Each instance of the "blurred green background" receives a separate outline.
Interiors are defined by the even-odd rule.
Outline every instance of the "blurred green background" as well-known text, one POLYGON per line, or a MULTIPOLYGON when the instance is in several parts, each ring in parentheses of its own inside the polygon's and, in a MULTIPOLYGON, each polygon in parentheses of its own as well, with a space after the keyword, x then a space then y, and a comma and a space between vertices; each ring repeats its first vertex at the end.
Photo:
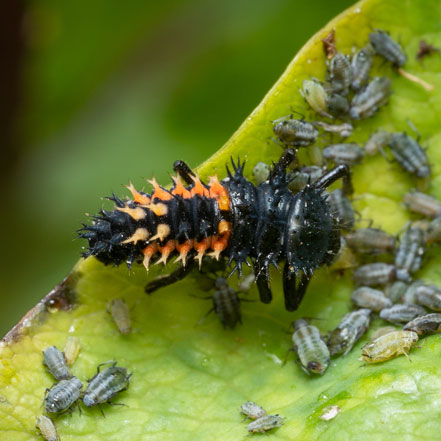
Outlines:
POLYGON ((0 75, 0 141, 3 150, 1 165, 2 229, 0 331, 2 335, 67 274, 77 260, 83 244, 75 239, 75 231, 86 218, 84 212, 95 213, 102 205, 101 197, 113 191, 120 195, 128 194, 122 186, 132 180, 136 187, 143 187, 144 179, 154 176, 165 184, 175 159, 185 159, 193 166, 203 161, 225 143, 277 79, 298 50, 314 33, 336 15, 352 4, 352 0, 312 0, 308 2, 297 0, 196 0, 155 2, 147 0, 132 0, 123 4, 114 0, 40 0, 30 1, 14 0, 0 5, 0 41, 3 57, 0 75))

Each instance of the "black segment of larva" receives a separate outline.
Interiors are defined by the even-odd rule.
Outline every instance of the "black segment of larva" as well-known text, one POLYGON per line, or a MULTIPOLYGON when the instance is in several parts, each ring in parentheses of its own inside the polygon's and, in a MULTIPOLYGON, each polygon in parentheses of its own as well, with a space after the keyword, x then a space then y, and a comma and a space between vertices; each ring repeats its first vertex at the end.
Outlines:
MULTIPOLYGON (((211 177, 208 185, 204 185, 190 169, 182 166, 176 168, 184 180, 192 179, 193 183, 185 188, 179 178, 174 178, 175 186, 170 190, 163 189, 153 179, 154 192, 150 195, 136 191, 132 185, 128 187, 133 196, 133 200, 122 200, 114 195, 110 198, 116 204, 113 211, 102 210, 91 225, 84 225, 79 236, 88 240, 89 244, 88 250, 83 253, 83 257, 94 256, 104 263, 118 265, 124 262, 129 266, 142 259, 147 270, 151 257, 160 252, 161 258, 155 263, 166 263, 168 256, 177 255, 184 267, 196 259, 201 266, 203 256, 211 248, 212 252, 208 256, 234 263, 233 272, 237 270, 241 274, 242 264, 252 262, 261 299, 265 303, 270 303, 272 296, 269 281, 269 267, 285 260, 283 280, 286 309, 291 310, 297 309, 306 291, 310 278, 319 266, 330 263, 340 246, 340 231, 332 215, 324 189, 340 178, 349 181, 349 168, 345 165, 337 166, 297 193, 291 192, 288 187, 290 181, 287 169, 295 157, 295 152, 288 148, 273 168, 268 179, 256 186, 243 176, 244 163, 232 161, 233 173, 227 168, 227 177, 219 182, 216 177, 211 177)), ((154 288, 145 288, 149 293, 170 283, 164 280, 154 288)), ((183 270, 179 276, 174 275, 173 282, 189 273, 183 270)))

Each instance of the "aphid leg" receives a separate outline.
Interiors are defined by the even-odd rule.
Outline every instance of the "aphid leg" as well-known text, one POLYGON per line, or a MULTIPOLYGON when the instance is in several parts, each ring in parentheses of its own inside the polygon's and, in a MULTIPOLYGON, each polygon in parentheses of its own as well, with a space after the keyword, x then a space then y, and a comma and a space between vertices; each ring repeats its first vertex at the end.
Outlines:
POLYGON ((112 367, 116 366, 117 362, 113 360, 110 360, 99 364, 97 367, 97 375, 100 371, 102 366, 104 366, 110 364, 112 365, 112 367))
POLYGON ((289 115, 284 116, 275 120, 269 121, 273 124, 276 124, 283 121, 288 119, 292 119, 293 118, 293 114, 289 114, 289 115))
POLYGON ((195 177, 196 175, 191 169, 186 162, 185 162, 181 160, 176 160, 173 166, 174 171, 179 174, 179 175, 184 181, 187 185, 191 185, 194 182, 192 177, 195 177))
POLYGON ((269 282, 269 276, 267 271, 263 270, 255 264, 254 267, 254 271, 256 283, 258 289, 261 302, 267 304, 271 302, 272 298, 272 294, 269 282))
MULTIPOLYGON (((206 314, 197 322, 197 325, 201 325, 206 319, 215 309, 213 306, 212 308, 210 308, 206 314)), ((225 324, 224 327, 225 329, 225 324)))
POLYGON ((285 149, 285 145, 283 144, 277 139, 273 137, 269 138, 274 142, 280 147, 283 149, 285 149))
POLYGON ((191 272, 194 267, 194 261, 192 258, 185 267, 181 266, 170 274, 171 275, 161 276, 148 283, 145 287, 145 293, 150 294, 159 289, 174 283, 182 279, 191 272))
POLYGON ((403 355, 405 355, 408 361, 411 362, 412 362, 406 350, 404 348, 402 351, 403 355))
POLYGON ((289 348, 287 351, 285 358, 282 364, 283 367, 286 363, 287 363, 289 355, 292 352, 294 352, 294 349, 293 348, 289 348))

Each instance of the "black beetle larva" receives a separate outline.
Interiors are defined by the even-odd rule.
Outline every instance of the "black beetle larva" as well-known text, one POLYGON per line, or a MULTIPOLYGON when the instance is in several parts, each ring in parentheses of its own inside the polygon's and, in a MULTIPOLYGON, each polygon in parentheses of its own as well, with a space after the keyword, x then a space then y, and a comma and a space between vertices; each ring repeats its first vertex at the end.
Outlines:
POLYGON ((345 355, 350 352, 350 351, 354 345, 369 328, 371 310, 367 309, 360 309, 358 310, 347 313, 337 327, 330 333, 327 344, 331 355, 341 354, 345 355))
POLYGON ((80 397, 81 390, 83 386, 82 382, 77 377, 73 377, 68 380, 62 380, 47 391, 47 395, 45 397, 45 411, 48 413, 59 413, 67 411, 77 402, 80 397))
POLYGON ((124 368, 116 366, 116 362, 112 362, 111 366, 107 367, 100 371, 101 366, 109 363, 109 361, 98 366, 96 375, 90 380, 86 390, 82 398, 83 403, 88 407, 107 402, 108 403, 118 393, 129 388, 129 381, 132 374, 127 374, 127 370, 124 368))
POLYGON ((323 374, 330 362, 330 354, 328 349, 320 334, 320 331, 314 326, 308 324, 306 320, 302 319, 298 319, 293 323, 294 329, 292 336, 293 347, 298 356, 303 369, 306 373, 311 372, 317 374, 323 374))
POLYGON ((367 286, 360 286, 351 293, 351 299, 355 306, 359 308, 364 308, 368 309, 372 311, 378 312, 385 308, 391 307, 392 303, 390 299, 386 297, 383 291, 378 290, 367 286))
POLYGON ((361 162, 364 156, 362 149, 355 143, 341 143, 329 145, 323 149, 323 157, 327 159, 332 161, 337 164, 344 164, 350 166, 354 165, 361 162))
POLYGON ((369 39, 376 53, 382 56, 387 60, 392 63, 393 67, 399 67, 403 66, 406 62, 407 58, 400 45, 393 40, 386 32, 379 30, 369 34, 369 39))
POLYGON ((254 402, 248 401, 241 405, 241 412, 249 418, 255 420, 264 416, 267 414, 265 410, 260 406, 254 402))
POLYGON ((43 362, 53 376, 57 380, 66 380, 72 377, 66 362, 66 359, 63 353, 59 349, 53 346, 46 348, 43 352, 43 362))
POLYGON ((378 111, 380 107, 387 103, 390 93, 390 89, 391 81, 386 77, 374 77, 368 85, 357 93, 352 100, 349 112, 350 117, 355 120, 367 118, 373 115, 378 111))
POLYGON ((408 323, 403 327, 403 330, 411 331, 415 332, 419 335, 428 335, 437 333, 441 332, 441 313, 431 313, 417 317, 408 323))
POLYGON ((367 264, 361 266, 354 271, 354 280, 357 285, 366 285, 371 286, 380 285, 384 285, 395 280, 396 272, 395 266, 387 263, 378 262, 376 263, 367 264))
POLYGON ((422 306, 413 304, 397 304, 390 307, 382 309, 379 314, 380 318, 387 321, 397 325, 406 323, 410 321, 419 316, 426 314, 426 310, 422 306))

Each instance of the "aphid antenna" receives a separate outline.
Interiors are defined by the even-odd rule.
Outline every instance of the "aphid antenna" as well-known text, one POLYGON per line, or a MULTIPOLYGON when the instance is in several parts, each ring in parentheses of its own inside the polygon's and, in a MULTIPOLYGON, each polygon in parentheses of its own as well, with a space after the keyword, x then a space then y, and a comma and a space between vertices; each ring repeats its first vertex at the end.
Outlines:
POLYGON ((293 119, 293 114, 289 114, 289 115, 284 116, 274 120, 270 120, 270 121, 272 124, 276 124, 283 121, 290 119, 293 119))
POLYGON ((199 320, 195 326, 200 326, 214 310, 214 307, 210 308, 204 316, 199 320))
POLYGON ((273 141, 275 143, 280 147, 283 149, 285 149, 286 148, 284 144, 283 144, 277 139, 273 137, 268 138, 273 141))
POLYGON ((300 120, 305 121, 306 121, 305 118, 305 114, 301 113, 296 110, 291 106, 289 107, 292 113, 291 115, 298 114, 296 115, 300 116, 300 120))
POLYGON ((193 297, 199 299, 208 300, 213 298, 213 296, 198 296, 194 294, 189 294, 190 297, 193 297))
POLYGON ((419 142, 421 138, 421 134, 420 133, 413 122, 408 118, 407 117, 406 122, 408 126, 415 134, 417 136, 416 139, 419 142))
POLYGON ((283 368, 286 364, 288 360, 289 354, 292 352, 294 352, 294 349, 293 348, 289 348, 287 351, 284 361, 282 362, 282 366, 283 368))
POLYGON ((113 360, 108 360, 108 361, 98 364, 97 369, 97 375, 100 371, 102 366, 104 366, 110 364, 112 365, 112 367, 116 366, 117 362, 113 360))

